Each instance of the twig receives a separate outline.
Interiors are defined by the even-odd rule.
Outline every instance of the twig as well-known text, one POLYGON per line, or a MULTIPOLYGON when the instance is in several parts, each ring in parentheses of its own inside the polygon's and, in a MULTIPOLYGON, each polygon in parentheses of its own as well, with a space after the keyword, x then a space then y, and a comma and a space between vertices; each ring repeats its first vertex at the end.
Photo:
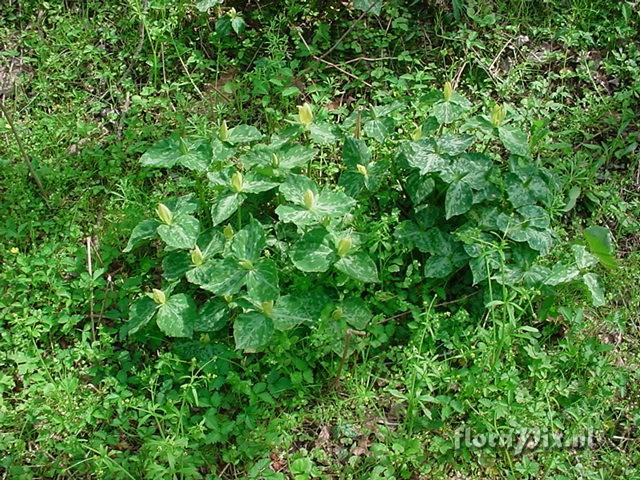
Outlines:
POLYGON ((368 14, 371 9, 378 4, 382 2, 382 0, 377 1, 373 1, 367 10, 364 11, 352 24, 338 39, 330 49, 320 56, 320 58, 324 58, 337 48, 342 41, 356 26, 359 21, 367 14, 368 14))
POLYGON ((303 43, 312 57, 314 59, 321 62, 326 64, 340 71, 346 75, 350 77, 360 81, 370 88, 374 87, 369 83, 355 75, 345 70, 339 66, 335 64, 313 54, 309 46, 298 28, 295 29, 303 43))
POLYGON ((466 60, 459 69, 455 77, 454 76, 453 87, 455 90, 458 86, 460 78, 462 74, 468 63, 466 60))
POLYGON ((476 291, 461 297, 454 300, 442 302, 434 305, 434 308, 439 307, 445 306, 453 304, 459 303, 479 293, 481 291, 476 291))
POLYGON ((87 259, 87 266, 89 275, 91 279, 90 300, 90 316, 92 332, 92 338, 95 343, 96 339, 96 334, 94 312, 94 303, 93 280, 92 252, 92 243, 91 236, 86 237, 87 259))
POLYGON ((44 200, 47 206, 50 206, 45 189, 41 180, 24 148, 20 137, 16 129, 11 116, 5 106, 3 101, 0 100, 0 109, 7 120, 16 142, 24 162, 27 166, 33 179, 37 185, 44 200))
POLYGON ((365 337, 366 333, 361 331, 355 330, 348 328, 345 333, 345 337, 343 350, 337 372, 331 386, 335 389, 339 384, 341 374, 347 357, 351 339, 352 336, 356 336, 365 337))
POLYGON ((390 56, 386 57, 381 57, 373 58, 362 56, 342 62, 343 64, 347 64, 354 63, 360 61, 374 62, 378 61, 391 60, 395 60, 398 58, 390 56))
POLYGON ((121 111, 120 118, 116 130, 118 139, 122 139, 122 132, 126 115, 130 107, 130 93, 128 90, 126 93, 125 102, 121 111))
POLYGON ((177 54, 179 61, 183 68, 190 82, 194 88, 201 98, 202 100, 206 100, 205 97, 202 92, 198 87, 193 80, 187 67, 183 61, 179 52, 176 44, 174 40, 173 44, 177 54))
POLYGON ((358 80, 370 88, 373 88, 373 85, 366 81, 362 79, 356 75, 349 72, 337 65, 322 58, 318 57, 314 55, 313 57, 314 59, 326 64, 338 70, 351 78, 358 80))
POLYGON ((495 65, 499 59, 506 48, 510 45, 514 38, 515 37, 511 37, 505 44, 498 53, 489 66, 489 70, 493 71, 493 69, 495 65))

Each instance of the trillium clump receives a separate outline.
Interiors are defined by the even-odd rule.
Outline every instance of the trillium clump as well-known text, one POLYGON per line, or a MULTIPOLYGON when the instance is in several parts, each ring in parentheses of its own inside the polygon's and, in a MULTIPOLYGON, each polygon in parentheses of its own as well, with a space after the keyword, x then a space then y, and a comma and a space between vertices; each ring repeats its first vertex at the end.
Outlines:
POLYGON ((504 105, 496 105, 488 115, 472 116, 470 103, 448 83, 432 97, 426 120, 407 125, 399 138, 394 131, 407 116, 397 104, 376 107, 348 118, 343 125, 333 126, 319 120, 308 103, 298 107, 297 117, 289 127, 268 137, 248 124, 230 128, 224 120, 213 139, 185 139, 174 136, 153 146, 141 157, 143 166, 159 168, 182 168, 197 174, 201 192, 197 201, 190 195, 164 200, 156 206, 156 216, 138 223, 124 249, 125 253, 153 239, 162 251, 162 283, 132 303, 129 320, 122 328, 122 335, 140 335, 154 327, 170 337, 192 338, 199 333, 225 341, 232 334, 236 347, 250 353, 263 350, 284 331, 326 331, 325 337, 343 338, 348 329, 365 330, 374 320, 420 308, 434 293, 454 295, 466 289, 485 289, 524 285, 552 295, 557 285, 580 281, 596 305, 604 304, 604 293, 592 269, 598 264, 615 268, 612 243, 605 228, 593 227, 585 232, 586 245, 574 244, 565 260, 552 262, 550 253, 557 242, 551 213, 562 199, 556 178, 532 158, 526 132, 515 126, 504 105), (332 161, 332 168, 317 168, 319 162, 332 161), (342 147, 337 159, 335 143, 342 147))

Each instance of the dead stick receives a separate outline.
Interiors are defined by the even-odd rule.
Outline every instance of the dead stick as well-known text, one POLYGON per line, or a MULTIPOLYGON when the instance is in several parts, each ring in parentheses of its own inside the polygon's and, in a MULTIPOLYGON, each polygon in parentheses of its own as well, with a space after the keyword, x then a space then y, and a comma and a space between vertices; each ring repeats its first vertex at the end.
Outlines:
POLYGON ((29 170, 31 175, 38 187, 43 198, 48 207, 49 204, 43 184, 23 146, 21 139, 16 129, 11 116, 5 106, 4 102, 0 101, 0 108, 8 123, 13 134, 22 157, 29 170))

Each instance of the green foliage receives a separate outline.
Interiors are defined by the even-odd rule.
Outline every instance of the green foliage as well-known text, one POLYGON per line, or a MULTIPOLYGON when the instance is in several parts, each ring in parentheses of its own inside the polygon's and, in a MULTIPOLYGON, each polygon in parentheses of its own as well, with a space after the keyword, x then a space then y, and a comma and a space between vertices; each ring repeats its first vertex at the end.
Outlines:
MULTIPOLYGON (((40 199, 11 135, 0 140, 0 324, 0 472, 8 478, 539 478, 636 478, 639 367, 637 330, 640 209, 637 181, 640 14, 631 2, 478 2, 328 1, 232 2, 185 0, 50 2, 22 0, 0 8, 0 83, 7 70, 19 75, 2 99, 49 194, 49 206, 40 199), (592 449, 455 448, 456 433, 467 428, 479 435, 500 435, 528 427, 573 435, 592 429, 597 439, 592 449), (448 78, 455 79, 445 93, 433 88, 448 78)), ((10 131, 0 114, 0 132, 10 131)))
MULTIPOLYGON (((164 248, 163 270, 170 289, 187 292, 172 296, 158 308, 157 325, 167 336, 190 337, 195 324, 219 329, 224 316, 232 326, 236 347, 250 353, 268 348, 275 330, 318 326, 323 309, 298 313, 306 294, 296 291, 296 285, 312 284, 318 292, 332 292, 324 306, 340 303, 340 299, 362 298, 372 304, 374 290, 366 284, 384 283, 391 296, 402 293, 400 273, 416 267, 423 269, 416 280, 414 302, 419 302, 455 279, 458 293, 473 285, 484 290, 494 283, 510 288, 523 287, 545 289, 582 278, 597 306, 604 304, 604 294, 583 247, 575 246, 575 259, 548 267, 547 256, 557 242, 548 208, 556 202, 558 184, 552 173, 531 160, 526 133, 514 126, 502 126, 502 109, 494 109, 492 127, 458 133, 459 125, 483 125, 481 117, 469 117, 471 104, 447 83, 442 100, 435 101, 429 113, 441 126, 423 139, 419 131, 410 141, 395 137, 390 129, 382 135, 380 127, 369 128, 374 144, 352 136, 347 127, 342 126, 342 156, 334 160, 340 173, 337 180, 311 177, 316 150, 307 143, 319 143, 313 134, 314 116, 308 103, 299 109, 299 124, 261 144, 263 136, 256 128, 242 125, 229 129, 224 121, 215 140, 173 138, 159 142, 141 157, 143 166, 161 168, 180 166, 190 170, 193 163, 183 164, 191 144, 209 155, 201 157, 199 175, 209 178, 210 203, 199 204, 199 212, 211 211, 210 218, 194 218, 195 202, 188 196, 166 201, 158 207, 161 223, 144 219, 133 231, 125 251, 153 236, 153 226, 164 248), (403 213, 388 226, 397 242, 383 253, 374 246, 370 224, 376 217, 392 215, 395 210, 403 213), (219 306, 217 321, 199 320, 192 298, 203 296, 195 287, 215 295, 207 301, 219 306), (382 268, 384 257, 394 258, 394 269, 382 268), (200 224, 212 223, 212 228, 201 233, 200 224), (481 152, 473 148, 480 141, 485 142, 481 152), (341 293, 336 296, 335 285, 341 285, 341 293)), ((141 299, 132 308, 131 327, 123 326, 123 333, 136 334, 150 317, 147 300, 141 299)), ((590 228, 585 233, 591 249, 600 259, 612 254, 609 243, 604 246, 600 228, 590 228)), ((373 108, 374 118, 381 125, 392 125, 394 108, 373 108)))

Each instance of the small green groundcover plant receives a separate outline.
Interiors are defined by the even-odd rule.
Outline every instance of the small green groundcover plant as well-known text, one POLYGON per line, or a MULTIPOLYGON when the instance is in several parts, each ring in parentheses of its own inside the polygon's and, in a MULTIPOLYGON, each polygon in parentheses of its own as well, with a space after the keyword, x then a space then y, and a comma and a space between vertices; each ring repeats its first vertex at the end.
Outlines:
POLYGON ((397 308, 421 304, 436 292, 454 296, 465 289, 480 289, 489 303, 501 288, 527 286, 549 296, 558 285, 580 280, 590 293, 595 307, 606 301, 597 276, 590 270, 598 263, 615 266, 609 231, 599 226, 585 230, 585 241, 549 255, 559 243, 551 223, 575 200, 566 201, 556 178, 530 154, 527 134, 507 118, 506 107, 497 104, 488 115, 474 114, 470 102, 446 83, 444 89, 427 96, 425 121, 406 128, 404 106, 397 103, 352 113, 340 126, 317 120, 310 105, 303 104, 284 130, 267 137, 253 126, 241 125, 230 128, 223 121, 214 139, 187 139, 174 136, 156 144, 141 157, 142 166, 194 172, 197 194, 164 201, 157 206, 155 218, 144 220, 134 228, 124 252, 129 252, 143 242, 158 238, 162 247, 162 281, 131 305, 129 321, 122 327, 122 336, 133 335, 157 326, 166 336, 191 338, 197 334, 225 341, 232 330, 236 347, 250 353, 266 349, 276 331, 313 327, 321 321, 333 325, 336 335, 365 329, 375 315, 388 314, 385 301, 397 308))

